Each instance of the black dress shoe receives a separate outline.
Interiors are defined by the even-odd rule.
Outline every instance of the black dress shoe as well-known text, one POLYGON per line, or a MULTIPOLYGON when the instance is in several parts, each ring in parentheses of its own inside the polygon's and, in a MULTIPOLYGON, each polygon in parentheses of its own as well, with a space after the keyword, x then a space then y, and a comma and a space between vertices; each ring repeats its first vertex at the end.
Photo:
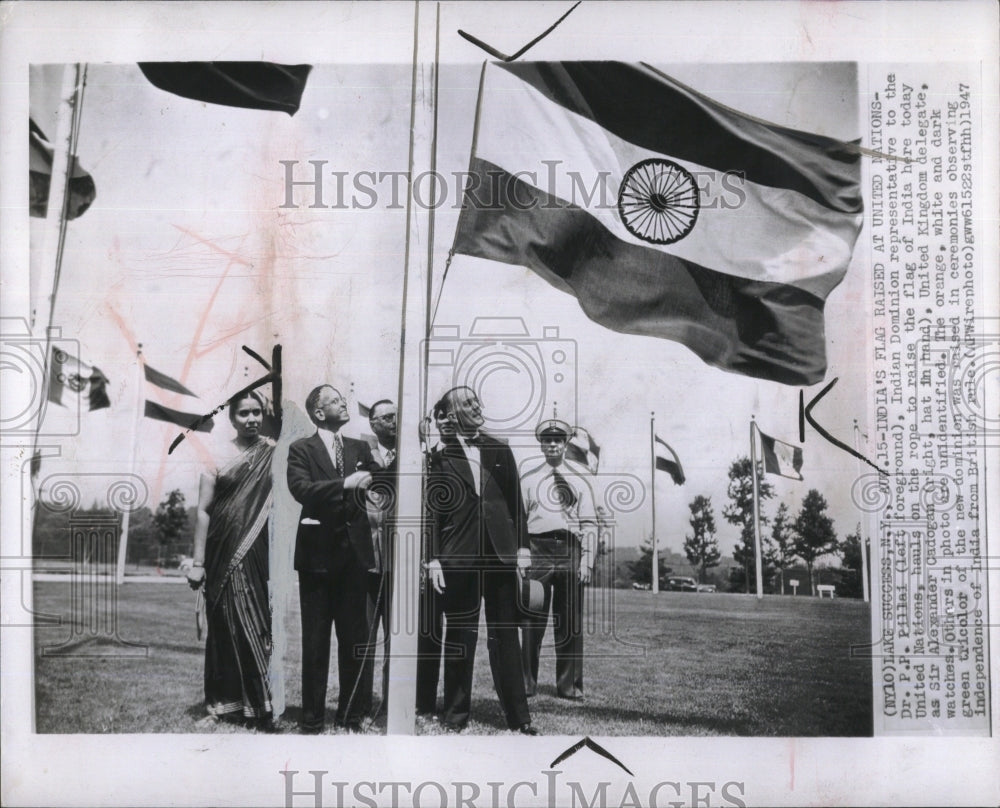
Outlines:
POLYGON ((465 725, 453 723, 447 722, 442 722, 441 725, 444 730, 449 733, 460 733, 465 729, 465 725))
POLYGON ((364 731, 360 722, 353 721, 343 723, 342 727, 347 734, 363 734, 364 731))
POLYGON ((324 726, 309 725, 299 724, 299 733, 305 735, 320 735, 324 730, 324 726))
POLYGON ((531 722, 527 722, 522 724, 517 728, 519 733, 523 735, 530 736, 538 736, 538 730, 534 728, 531 722))

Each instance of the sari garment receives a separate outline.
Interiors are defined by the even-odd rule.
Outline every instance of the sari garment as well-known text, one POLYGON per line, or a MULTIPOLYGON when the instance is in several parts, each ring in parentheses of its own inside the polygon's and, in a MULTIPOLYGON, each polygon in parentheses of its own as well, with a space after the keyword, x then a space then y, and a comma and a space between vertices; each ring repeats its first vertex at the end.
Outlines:
POLYGON ((268 524, 272 501, 271 461, 275 445, 265 437, 260 439, 217 472, 213 501, 209 507, 209 522, 205 560, 205 593, 208 631, 206 642, 205 685, 206 704, 210 714, 218 716, 238 712, 247 718, 267 718, 272 712, 268 667, 272 645, 269 595, 268 524))

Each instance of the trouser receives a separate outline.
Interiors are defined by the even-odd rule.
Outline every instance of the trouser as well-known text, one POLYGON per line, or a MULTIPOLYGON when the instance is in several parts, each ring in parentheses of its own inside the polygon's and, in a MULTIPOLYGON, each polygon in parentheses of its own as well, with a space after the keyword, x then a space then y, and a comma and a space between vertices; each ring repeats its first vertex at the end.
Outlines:
POLYGON ((441 598, 433 589, 431 583, 428 579, 421 594, 417 646, 416 695, 416 712, 421 713, 434 713, 436 708, 443 642, 443 611, 441 607, 441 598))
POLYGON ((530 721, 521 665, 518 626, 520 614, 517 603, 518 578, 515 566, 495 560, 483 560, 473 569, 444 568, 445 588, 442 603, 447 622, 444 640, 444 697, 442 719, 447 726, 462 727, 467 723, 470 711, 481 602, 485 604, 489 658, 494 684, 508 727, 515 728, 530 721))
POLYGON ((377 585, 377 577, 355 561, 353 557, 333 572, 299 572, 299 586, 302 628, 302 727, 308 731, 318 731, 324 727, 332 626, 336 630, 339 688, 336 721, 340 725, 360 722, 371 710, 373 680, 373 598, 377 585))
POLYGON ((547 625, 550 606, 553 618, 557 695, 566 698, 576 698, 583 695, 583 625, 582 620, 584 588, 579 579, 580 551, 578 540, 567 531, 558 531, 552 534, 531 536, 532 568, 531 577, 541 583, 544 591, 544 601, 541 612, 529 612, 522 623, 522 660, 526 694, 532 695, 536 692, 542 643, 547 625))

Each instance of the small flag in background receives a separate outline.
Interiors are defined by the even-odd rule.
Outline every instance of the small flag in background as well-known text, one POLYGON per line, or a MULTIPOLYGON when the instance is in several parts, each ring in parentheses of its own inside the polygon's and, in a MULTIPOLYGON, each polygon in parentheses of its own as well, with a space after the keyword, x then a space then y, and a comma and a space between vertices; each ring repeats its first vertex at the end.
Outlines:
POLYGON ((591 434, 585 429, 581 427, 576 427, 573 434, 566 447, 566 458, 585 466, 592 474, 596 474, 599 467, 600 447, 594 440, 591 434))
POLYGON ((728 371, 794 385, 814 385, 826 375, 823 305, 847 270, 862 223, 861 164, 857 149, 834 139, 761 122, 723 106, 644 65, 609 62, 512 62, 485 66, 468 184, 454 242, 457 253, 529 268, 558 289, 575 296, 587 317, 612 330, 679 341, 708 363, 728 371))
POLYGON ((674 450, 664 441, 654 434, 655 442, 660 445, 656 447, 655 456, 655 469, 667 472, 671 477, 676 485, 683 485, 686 479, 679 458, 674 450))
POLYGON ((154 369, 147 364, 144 368, 145 379, 160 388, 185 395, 196 397, 194 393, 174 379, 154 369))
MULTIPOLYGON (((189 429, 201 432, 211 432, 214 426, 214 421, 211 417, 203 420, 203 415, 179 411, 146 397, 144 413, 145 417, 170 423, 189 429)), ((178 381, 152 368, 148 365, 144 365, 144 373, 146 381, 154 388, 152 392, 156 394, 156 389, 161 389, 180 394, 196 397, 196 395, 178 381)))
POLYGON ((801 448, 775 439, 759 431, 761 441, 765 472, 779 475, 800 481, 804 479, 801 474, 801 468, 803 464, 803 453, 801 448))
POLYGON ((74 398, 81 404, 85 402, 89 411, 110 407, 110 402, 107 392, 108 380, 97 367, 88 365, 58 348, 53 348, 51 358, 49 372, 48 401, 68 407, 70 399, 74 398))
POLYGON ((293 115, 298 111, 311 65, 283 65, 265 62, 139 62, 139 68, 150 82, 158 88, 183 97, 202 102, 249 109, 280 111, 293 115))
POLYGON ((367 406, 360 402, 358 402, 357 405, 358 411, 360 416, 364 418, 368 419, 370 418, 371 408, 367 406))
MULTIPOLYGON (((47 216, 53 158, 53 147, 39 127, 29 118, 29 142, 30 216, 43 218, 47 216)), ((96 198, 96 186, 90 174, 79 166, 74 155, 69 155, 72 167, 68 192, 67 211, 67 219, 72 220, 83 214, 96 198)))

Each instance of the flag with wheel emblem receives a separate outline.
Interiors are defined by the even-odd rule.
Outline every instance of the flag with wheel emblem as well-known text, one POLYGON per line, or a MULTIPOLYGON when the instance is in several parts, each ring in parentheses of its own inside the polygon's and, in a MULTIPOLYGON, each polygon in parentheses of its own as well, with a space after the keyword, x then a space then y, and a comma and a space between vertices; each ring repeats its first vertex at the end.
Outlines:
POLYGON ((826 371, 823 306, 846 272, 862 222, 859 153, 853 144, 762 122, 713 101, 646 65, 603 62, 534 63, 513 62, 484 66, 470 172, 454 245, 455 253, 527 267, 559 289, 575 296, 588 317, 612 330, 679 341, 710 364, 731 372, 796 385, 820 382, 826 371))
POLYGON ((71 399, 76 399, 78 404, 85 404, 88 411, 111 407, 107 391, 108 380, 97 366, 88 365, 77 358, 58 348, 53 348, 50 359, 48 392, 47 397, 50 402, 63 406, 71 406, 71 399))

